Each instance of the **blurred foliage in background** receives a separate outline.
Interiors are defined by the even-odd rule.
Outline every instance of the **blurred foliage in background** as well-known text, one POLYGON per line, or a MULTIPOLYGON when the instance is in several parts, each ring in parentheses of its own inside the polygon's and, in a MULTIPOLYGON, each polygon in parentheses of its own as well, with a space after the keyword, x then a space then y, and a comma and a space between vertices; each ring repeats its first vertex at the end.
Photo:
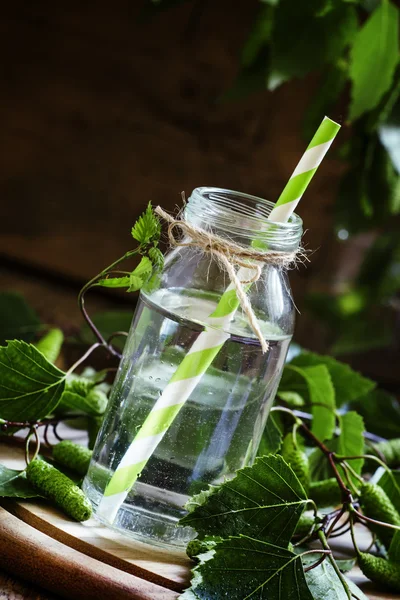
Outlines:
MULTIPOLYGON (((335 227, 339 240, 346 240, 353 235, 369 231, 373 242, 366 254, 357 276, 334 296, 327 294, 314 294, 308 298, 308 308, 331 330, 331 351, 337 354, 360 351, 392 343, 394 314, 400 310, 400 237, 397 230, 399 222, 396 216, 400 214, 400 90, 399 44, 399 9, 389 0, 262 0, 255 21, 242 50, 237 79, 220 100, 237 100, 253 92, 263 90, 270 92, 294 78, 302 78, 315 71, 319 79, 313 98, 304 115, 302 132, 307 143, 325 114, 342 114, 344 123, 350 125, 350 134, 337 153, 348 167, 340 184, 335 210, 335 227)), ((149 0, 147 10, 153 13, 182 3, 186 0, 149 0)))

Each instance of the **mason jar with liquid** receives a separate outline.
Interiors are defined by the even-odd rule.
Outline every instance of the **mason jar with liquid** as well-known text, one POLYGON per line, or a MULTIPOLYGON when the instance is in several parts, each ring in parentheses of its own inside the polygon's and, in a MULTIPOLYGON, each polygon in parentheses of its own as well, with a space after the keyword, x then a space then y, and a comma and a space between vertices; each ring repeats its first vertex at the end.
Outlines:
MULTIPOLYGON (((243 284, 267 348, 264 352, 247 316, 237 301, 235 290, 227 297, 230 281, 225 267, 187 237, 166 255, 164 268, 157 281, 152 280, 141 292, 102 426, 99 432, 83 488, 92 503, 95 516, 105 524, 142 541, 160 545, 183 546, 194 536, 190 527, 180 527, 177 521, 186 514, 185 505, 191 496, 235 476, 236 471, 254 461, 269 412, 277 390, 294 327, 294 305, 286 270, 281 261, 261 262, 257 281, 243 284), (223 302, 232 302, 229 317, 218 318, 223 302)), ((225 189, 202 187, 194 190, 185 205, 183 218, 189 225, 245 248, 261 248, 278 256, 297 252, 302 235, 302 220, 294 213, 286 223, 276 223, 267 219, 275 204, 261 198, 225 189)))

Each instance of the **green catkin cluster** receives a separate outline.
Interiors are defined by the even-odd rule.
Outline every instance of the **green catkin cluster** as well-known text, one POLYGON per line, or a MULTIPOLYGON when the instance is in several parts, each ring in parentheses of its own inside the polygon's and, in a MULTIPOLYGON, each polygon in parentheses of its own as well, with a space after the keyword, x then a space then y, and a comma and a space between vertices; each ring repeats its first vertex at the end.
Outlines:
POLYGON ((358 559, 359 566, 365 576, 374 582, 398 592, 400 589, 400 564, 378 557, 365 553, 360 553, 358 559))
POLYGON ((308 491, 310 482, 309 465, 308 459, 305 453, 301 449, 300 447, 295 447, 292 433, 290 433, 285 436, 283 443, 281 452, 284 459, 291 467, 297 477, 303 486, 306 492, 308 491))
POLYGON ((45 357, 49 362, 54 363, 57 359, 60 353, 62 345, 64 341, 64 335, 62 331, 57 328, 52 329, 36 343, 36 347, 45 357))
POLYGON ((78 521, 84 521, 90 518, 92 513, 92 508, 90 503, 81 489, 72 482, 69 478, 47 462, 39 459, 35 459, 29 463, 26 469, 27 480, 44 496, 51 500, 65 512, 69 516, 78 521))
POLYGON ((302 514, 297 524, 294 534, 297 537, 303 537, 307 535, 311 531, 312 527, 315 522, 315 516, 311 515, 302 514))
POLYGON ((106 408, 108 402, 108 398, 104 391, 95 387, 87 394, 86 402, 90 404, 92 412, 92 414, 95 413, 102 416, 106 408))
POLYGON ((380 458, 383 456, 388 466, 392 467, 396 467, 400 465, 400 438, 396 438, 391 440, 380 442, 374 445, 372 449, 369 449, 369 452, 380 458))
MULTIPOLYGON (((379 485, 367 482, 361 486, 360 495, 360 503, 364 513, 368 517, 400 527, 400 515, 389 498, 386 493, 379 485)), ((368 523, 368 527, 375 533, 388 549, 395 532, 395 530, 388 527, 378 526, 368 523)))
POLYGON ((309 496, 320 508, 338 505, 341 501, 341 496, 337 481, 335 478, 331 478, 321 481, 311 482, 309 489, 309 496))
POLYGON ((61 465, 82 476, 86 475, 88 469, 92 454, 91 450, 67 440, 57 443, 53 448, 53 457, 55 461, 61 465))

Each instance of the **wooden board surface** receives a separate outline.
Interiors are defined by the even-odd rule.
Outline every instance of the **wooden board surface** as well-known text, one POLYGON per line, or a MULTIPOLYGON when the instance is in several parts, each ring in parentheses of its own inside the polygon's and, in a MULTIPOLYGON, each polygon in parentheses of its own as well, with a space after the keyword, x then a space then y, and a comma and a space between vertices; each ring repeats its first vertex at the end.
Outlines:
MULTIPOLYGON (((111 597, 116 600, 128 598, 147 600, 175 600, 188 584, 191 564, 184 552, 166 550, 137 542, 108 529, 92 519, 83 524, 72 522, 55 508, 51 507, 44 501, 23 501, 3 500, 0 510, 0 537, 2 541, 2 551, 0 555, 0 567, 35 583, 66 598, 102 599, 111 597)), ((358 569, 351 571, 351 577, 360 587, 370 600, 390 600, 398 596, 377 591, 376 587, 364 577, 358 569)), ((21 448, 0 444, 0 462, 12 468, 23 467, 21 448)), ((339 550, 343 556, 353 556, 350 540, 341 538, 339 550)), ((368 546, 369 538, 360 531, 360 545, 362 550, 368 546)))

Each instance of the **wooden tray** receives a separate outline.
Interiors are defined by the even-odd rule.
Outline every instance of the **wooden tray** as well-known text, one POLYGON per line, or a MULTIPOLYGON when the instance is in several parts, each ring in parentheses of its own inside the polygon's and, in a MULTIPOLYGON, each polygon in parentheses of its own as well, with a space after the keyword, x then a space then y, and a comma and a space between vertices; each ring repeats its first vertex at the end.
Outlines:
MULTIPOLYGON (((188 586, 191 563, 184 552, 166 550, 137 542, 108 529, 92 519, 82 524, 73 522, 63 516, 61 512, 42 501, 15 501, 3 499, 0 508, 0 567, 5 570, 68 599, 120 600, 173 600, 178 598, 180 592, 188 586)), ((378 593, 372 584, 366 580, 358 569, 351 571, 351 577, 361 588, 370 600, 389 600, 395 598, 393 594, 378 593)), ((0 444, 0 462, 12 468, 23 468, 22 451, 17 447, 0 444)), ((352 555, 350 544, 345 541, 340 549, 345 556, 348 551, 352 555)), ((365 547, 369 540, 365 538, 365 547)))

